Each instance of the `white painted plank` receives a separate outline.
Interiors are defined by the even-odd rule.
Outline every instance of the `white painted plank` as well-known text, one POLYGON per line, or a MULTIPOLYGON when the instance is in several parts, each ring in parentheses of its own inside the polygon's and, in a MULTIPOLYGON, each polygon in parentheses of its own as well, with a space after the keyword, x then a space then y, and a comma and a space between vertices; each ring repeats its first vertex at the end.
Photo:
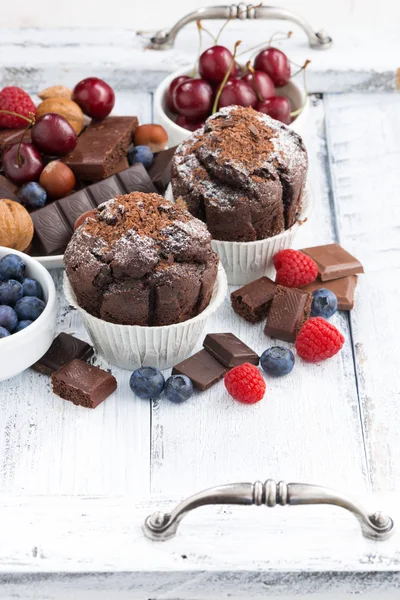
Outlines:
MULTIPOLYGON (((198 52, 198 38, 195 25, 191 24, 180 33, 172 50, 156 51, 147 49, 149 35, 145 37, 135 36, 135 31, 115 28, 99 29, 24 29, 2 30, 0 37, 0 85, 21 85, 31 92, 58 83, 73 86, 78 81, 91 73, 104 78, 119 89, 143 91, 153 91, 160 81, 170 72, 193 64, 198 52)), ((243 22, 232 22, 223 35, 222 42, 231 48, 238 39, 243 40, 243 49, 266 42, 277 27, 286 31, 293 28, 294 34, 291 40, 275 43, 288 53, 292 61, 302 64, 307 57, 312 61, 308 69, 309 91, 315 92, 395 90, 399 65, 400 41, 396 30, 369 30, 341 26, 331 28, 328 22, 324 27, 334 39, 334 44, 330 50, 323 51, 311 49, 303 32, 292 24, 261 21, 243 22)), ((217 24, 209 23, 212 32, 218 30, 217 24)), ((210 41, 204 40, 205 47, 210 41)))
MULTIPOLYGON (((112 371, 118 381, 118 391, 93 411, 75 406, 53 395, 48 377, 29 370, 11 380, 0 383, 0 492, 19 494, 95 494, 100 495, 133 493, 149 489, 150 419, 150 406, 134 397, 129 388, 129 372, 112 367, 112 371)), ((65 331, 90 341, 77 313, 68 306, 62 292, 62 271, 53 271, 59 292, 58 331, 65 331)), ((147 94, 131 94, 124 92, 117 94, 115 111, 121 114, 137 114, 141 122, 151 122, 151 96, 147 94)), ((97 358, 95 364, 107 368, 111 367, 97 358)))
MULTIPOLYGON (((184 405, 174 406, 165 401, 154 402, 152 421, 152 444, 151 488, 153 492, 165 494, 185 493, 222 482, 252 478, 271 478, 298 479, 342 487, 351 484, 357 489, 363 489, 368 483, 353 366, 353 360, 347 318, 339 313, 332 321, 344 332, 346 343, 341 353, 332 359, 317 366, 306 364, 299 360, 290 376, 276 380, 267 379, 267 397, 258 404, 250 406, 240 404, 230 399, 221 381, 206 392, 197 394, 184 405)), ((310 153, 310 181, 315 193, 315 211, 299 235, 296 245, 302 247, 331 241, 334 236, 329 200, 329 186, 324 173, 325 153, 323 122, 324 114, 321 101, 315 100, 311 113, 309 132, 305 141, 310 153)), ((219 313, 211 318, 206 327, 207 332, 231 331, 259 353, 273 343, 264 336, 262 324, 250 325, 234 313, 227 298, 219 313)))
POLYGON ((389 94, 376 95, 372 103, 370 97, 361 95, 328 96, 327 101, 327 117, 330 163, 332 171, 334 196, 342 245, 362 260, 366 273, 359 280, 358 301, 351 317, 357 363, 358 380, 368 457, 373 485, 376 490, 400 490, 400 453, 398 427, 400 420, 400 378, 398 364, 399 326, 398 300, 400 291, 400 188, 398 169, 400 154, 400 112, 398 98, 389 94))

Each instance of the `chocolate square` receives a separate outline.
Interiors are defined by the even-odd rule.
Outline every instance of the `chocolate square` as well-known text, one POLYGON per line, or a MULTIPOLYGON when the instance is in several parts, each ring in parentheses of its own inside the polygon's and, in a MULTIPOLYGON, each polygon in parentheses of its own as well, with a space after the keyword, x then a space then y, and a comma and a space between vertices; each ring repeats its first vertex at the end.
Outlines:
POLYGON ((204 348, 225 366, 231 368, 245 363, 249 363, 255 365, 259 364, 259 355, 251 349, 232 333, 217 333, 215 334, 208 334, 205 339, 203 344, 204 348))
POLYGON ((328 281, 322 281, 319 277, 313 282, 301 288, 303 291, 312 292, 318 289, 325 288, 331 290, 336 295, 338 302, 338 310, 350 311, 354 306, 354 300, 355 290, 357 283, 357 275, 352 275, 350 276, 328 281))
POLYGON ((42 374, 50 375, 73 360, 78 359, 85 361, 89 359, 93 354, 94 350, 89 344, 62 331, 54 340, 49 349, 44 356, 31 367, 42 374))
POLYGON ((363 266, 357 259, 345 250, 337 243, 324 245, 303 249, 302 251, 314 260, 318 267, 321 281, 328 281, 364 272, 363 266))
POLYGON ((60 201, 56 201, 37 210, 32 212, 31 216, 34 226, 35 233, 34 236, 35 241, 40 245, 42 253, 48 255, 63 253, 73 233, 73 229, 69 224, 64 215, 60 205, 60 201))
POLYGON ((267 277, 262 277, 231 293, 231 301, 233 310, 250 323, 254 323, 263 320, 267 315, 276 291, 277 284, 267 277))
POLYGON ((272 302, 264 332, 267 336, 290 342, 294 342, 298 332, 302 325, 308 318, 310 314, 312 298, 311 294, 295 288, 288 288, 278 285, 272 302))
POLYGON ((148 173, 159 194, 164 194, 171 180, 171 174, 172 160, 176 150, 177 146, 159 152, 154 155, 153 164, 148 168, 148 173))
POLYGON ((62 398, 84 407, 89 408, 95 408, 111 394, 117 389, 117 382, 114 376, 110 373, 80 360, 73 360, 52 374, 51 379, 54 393, 58 395, 62 398))
POLYGON ((158 193, 152 182, 147 172, 142 163, 136 163, 128 169, 117 174, 115 177, 118 181, 123 190, 124 188, 126 193, 133 191, 148 193, 158 193))
POLYGON ((174 367, 171 374, 178 374, 185 375, 191 379, 194 387, 201 391, 204 391, 223 378, 223 377, 230 370, 213 357, 207 350, 203 349, 174 367))

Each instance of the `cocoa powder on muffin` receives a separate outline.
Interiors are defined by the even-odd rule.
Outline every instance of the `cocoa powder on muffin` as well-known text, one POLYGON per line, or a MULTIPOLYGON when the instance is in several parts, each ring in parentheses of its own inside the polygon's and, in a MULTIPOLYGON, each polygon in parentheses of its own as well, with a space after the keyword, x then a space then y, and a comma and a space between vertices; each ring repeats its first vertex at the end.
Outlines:
POLYGON ((307 154, 301 139, 295 132, 281 123, 250 108, 234 106, 224 109, 207 119, 205 126, 194 133, 178 147, 173 160, 171 184, 175 198, 181 196, 192 214, 204 221, 215 239, 231 241, 252 241, 273 236, 292 226, 299 216, 303 191, 307 172, 307 154))
POLYGON ((119 196, 98 207, 99 214, 86 220, 75 232, 67 248, 64 258, 67 276, 76 295, 79 305, 93 315, 114 323, 133 325, 167 325, 184 321, 198 314, 206 308, 210 301, 217 273, 218 259, 211 246, 211 237, 204 224, 179 205, 175 205, 158 195, 135 192, 124 196, 119 196))

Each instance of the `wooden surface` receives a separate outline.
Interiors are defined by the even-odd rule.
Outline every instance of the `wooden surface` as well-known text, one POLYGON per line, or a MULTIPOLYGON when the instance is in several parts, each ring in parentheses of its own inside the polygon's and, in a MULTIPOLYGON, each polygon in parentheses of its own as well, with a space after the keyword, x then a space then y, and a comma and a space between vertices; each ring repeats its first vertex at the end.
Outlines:
MULTIPOLYGON (((48 377, 29 371, 0 385, 0 570, 0 598, 62 598, 73 592, 77 598, 104 597, 119 593, 118 598, 143 597, 192 600, 227 597, 291 596, 291 591, 318 600, 330 591, 335 600, 357 592, 393 599, 398 597, 400 538, 379 544, 362 540, 352 518, 337 510, 296 509, 262 514, 262 509, 208 509, 184 523, 177 539, 157 547, 142 537, 139 523, 158 505, 211 485, 234 481, 271 478, 316 483, 364 496, 372 506, 396 513, 400 491, 400 477, 398 341, 399 247, 400 210, 398 169, 400 150, 400 113, 397 95, 391 93, 371 94, 313 95, 309 126, 305 139, 310 158, 309 179, 315 194, 315 209, 309 221, 301 228, 295 243, 298 248, 338 240, 361 260, 367 273, 359 278, 355 311, 336 315, 333 320, 347 340, 341 354, 316 367, 299 362, 290 377, 267 382, 268 392, 262 403, 248 408, 232 401, 220 383, 180 407, 161 400, 151 404, 135 398, 129 390, 129 372, 111 368, 119 383, 118 391, 94 411, 79 408, 52 395, 48 377), (372 492, 388 493, 377 506, 372 492), (309 570, 307 582, 298 572, 309 570)), ((86 64, 60 73, 47 54, 38 52, 37 67, 25 70, 26 48, 22 43, 21 52, 9 60, 15 67, 0 67, 0 82, 25 81, 34 92, 45 82, 70 83, 87 74, 86 64)), ((141 122, 152 121, 152 77, 142 79, 123 67, 113 72, 114 84, 120 77, 121 89, 117 89, 117 112, 138 115, 141 122)), ((269 345, 260 325, 249 326, 232 312, 228 300, 207 325, 207 331, 233 331, 259 353, 269 345)), ((59 291, 58 329, 88 339, 75 311, 68 307, 61 291, 61 272, 53 272, 59 291)), ((96 69, 96 74, 113 69, 113 50, 110 46, 110 62, 96 69)), ((64 41, 60 39, 60 57, 66 60, 64 41)), ((156 79, 168 67, 164 58, 156 79)), ((0 50, 10 43, 1 36, 0 50)), ((94 363, 109 368, 99 357, 94 363)))

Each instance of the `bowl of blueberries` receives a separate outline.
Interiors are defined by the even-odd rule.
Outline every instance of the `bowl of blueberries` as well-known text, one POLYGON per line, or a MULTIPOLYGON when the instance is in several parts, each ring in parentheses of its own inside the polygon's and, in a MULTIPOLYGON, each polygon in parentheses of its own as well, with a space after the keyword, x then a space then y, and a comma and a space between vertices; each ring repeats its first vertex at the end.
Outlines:
POLYGON ((56 292, 53 280, 47 270, 36 260, 21 252, 0 246, 0 382, 8 379, 27 369, 45 354, 53 341, 56 321, 56 292))

